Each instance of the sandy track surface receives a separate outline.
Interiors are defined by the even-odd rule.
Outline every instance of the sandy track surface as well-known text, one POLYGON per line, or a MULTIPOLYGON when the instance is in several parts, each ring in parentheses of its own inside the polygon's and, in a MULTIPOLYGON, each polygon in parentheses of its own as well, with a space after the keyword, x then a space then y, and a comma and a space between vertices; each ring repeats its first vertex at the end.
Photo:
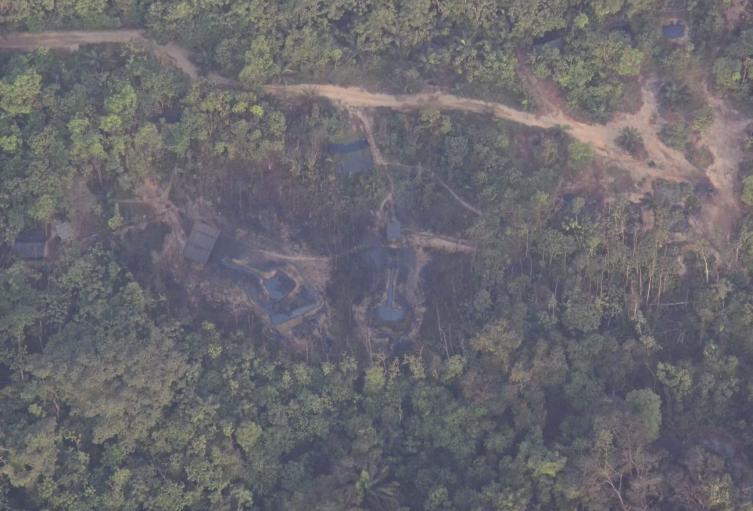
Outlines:
MULTIPOLYGON (((645 87, 643 106, 636 114, 618 116, 608 124, 602 125, 585 123, 571 118, 561 111, 553 111, 540 115, 515 109, 506 105, 437 92, 408 95, 393 95, 373 92, 357 87, 346 87, 324 84, 300 84, 296 85, 267 85, 264 90, 272 94, 295 95, 311 94, 324 97, 350 108, 389 108, 397 110, 408 110, 426 107, 492 114, 497 117, 533 127, 546 128, 563 127, 575 138, 592 146, 598 154, 617 163, 641 177, 655 175, 656 171, 635 160, 615 145, 614 140, 622 127, 630 125, 638 129, 643 136, 647 151, 665 179, 684 179, 699 177, 700 173, 691 166, 680 152, 666 147, 659 140, 650 121, 656 111, 656 99, 651 87, 645 87)), ((184 72, 194 80, 201 74, 191 61, 189 51, 174 44, 160 45, 145 37, 142 30, 115 30, 110 31, 74 31, 7 34, 0 39, 0 48, 13 49, 30 49, 42 47, 50 47, 74 49, 83 44, 112 43, 133 43, 142 45, 184 72)))
POLYGON ((113 30, 109 31, 54 31, 34 33, 11 33, 0 37, 0 48, 5 49, 28 50, 39 48, 59 48, 73 50, 79 49, 82 44, 105 44, 109 43, 126 44, 136 44, 144 47, 154 53, 163 64, 172 66, 177 68, 194 80, 199 78, 200 74, 198 69, 190 59, 191 52, 173 43, 160 45, 145 36, 142 30, 113 30))
POLYGON ((702 142, 707 145, 715 158, 713 165, 704 172, 689 163, 682 152, 666 146, 659 138, 658 105, 656 94, 658 83, 650 80, 643 85, 642 107, 634 114, 619 113, 607 124, 589 124, 572 118, 560 110, 539 115, 514 109, 506 105, 441 93, 422 93, 410 95, 393 95, 371 92, 362 88, 320 84, 270 85, 264 87, 268 93, 283 95, 315 95, 324 97, 347 108, 386 108, 405 111, 429 107, 486 114, 517 123, 544 129, 561 128, 574 138, 592 147, 595 153, 606 163, 615 165, 629 172, 635 182, 640 183, 642 192, 649 191, 651 183, 658 179, 696 183, 707 176, 716 189, 716 194, 705 206, 700 227, 704 235, 717 245, 729 242, 740 211, 735 185, 739 165, 743 157, 740 147, 745 128, 750 121, 707 92, 708 100, 714 111, 714 123, 704 136, 702 142), (624 127, 634 127, 641 135, 649 159, 655 163, 651 168, 646 162, 637 160, 620 148, 615 141, 624 127))
MULTIPOLYGON (((349 109, 388 108, 396 110, 412 110, 427 107, 490 114, 503 119, 529 126, 547 129, 561 127, 576 139, 590 145, 599 157, 629 171, 636 182, 650 183, 655 179, 696 182, 705 175, 689 163, 681 152, 665 146, 657 135, 658 127, 655 122, 658 112, 655 81, 644 82, 642 108, 634 114, 618 114, 607 124, 590 124, 575 119, 549 105, 548 111, 539 115, 515 109, 506 105, 437 92, 406 95, 394 95, 368 91, 358 87, 347 87, 325 84, 269 85, 264 88, 268 93, 280 95, 315 95, 327 98, 349 109), (616 145, 615 140, 622 128, 630 126, 640 131, 649 159, 655 162, 654 168, 636 160, 616 145)), ((709 102, 714 110, 715 122, 703 139, 715 157, 715 163, 705 173, 717 189, 717 193, 704 213, 705 230, 711 234, 722 229, 728 235, 739 214, 739 206, 734 189, 738 166, 742 158, 739 146, 743 131, 748 122, 724 103, 708 94, 709 102)), ((201 77, 198 68, 191 62, 189 51, 174 44, 160 45, 149 39, 140 30, 114 30, 110 31, 73 31, 8 34, 0 38, 0 49, 18 49, 25 50, 43 47, 75 49, 83 44, 114 43, 138 44, 153 52, 163 63, 176 67, 193 79, 201 77)), ((227 85, 235 82, 211 74, 216 83, 227 85)))
POLYGON ((321 96, 348 107, 369 108, 388 108, 396 110, 413 110, 427 107, 490 114, 496 117, 529 126, 547 129, 558 127, 565 129, 571 136, 591 146, 597 154, 631 171, 639 177, 656 175, 657 171, 636 160, 619 148, 614 141, 623 127, 632 126, 640 131, 650 157, 665 179, 684 179, 700 177, 701 173, 689 164, 680 152, 667 147, 660 141, 650 120, 656 109, 656 97, 647 86, 643 106, 638 113, 619 115, 612 121, 604 125, 590 124, 575 120, 560 111, 540 115, 515 109, 506 105, 437 92, 406 95, 394 95, 371 92, 361 88, 319 84, 300 84, 296 85, 269 85, 264 88, 269 93, 286 95, 314 95, 321 96))

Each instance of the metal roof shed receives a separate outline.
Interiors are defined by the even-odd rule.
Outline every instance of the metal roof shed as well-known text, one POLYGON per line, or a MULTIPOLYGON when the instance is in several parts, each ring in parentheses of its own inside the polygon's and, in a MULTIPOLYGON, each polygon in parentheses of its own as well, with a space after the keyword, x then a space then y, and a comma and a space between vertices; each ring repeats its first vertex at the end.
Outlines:
POLYGON ((26 260, 37 260, 44 259, 47 255, 47 241, 44 232, 33 230, 28 230, 19 234, 13 245, 13 252, 20 258, 26 260))
POLYGON ((203 265, 208 262, 215 244, 220 234, 220 230, 204 222, 195 222, 188 239, 184 248, 183 254, 185 258, 192 261, 203 265))
POLYGON ((43 241, 17 241, 14 245, 13 250, 19 258, 26 260, 39 260, 45 258, 45 249, 46 243, 43 241))

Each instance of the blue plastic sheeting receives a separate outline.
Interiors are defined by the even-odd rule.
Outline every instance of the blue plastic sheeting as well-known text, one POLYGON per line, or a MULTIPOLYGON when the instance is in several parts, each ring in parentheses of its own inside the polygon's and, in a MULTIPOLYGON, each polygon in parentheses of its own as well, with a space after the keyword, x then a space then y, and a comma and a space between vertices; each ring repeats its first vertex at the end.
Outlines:
POLYGON ((396 302, 395 297, 395 288, 397 284, 398 272, 397 267, 389 270, 388 274, 387 291, 386 302, 377 307, 376 314, 382 321, 389 322, 397 322, 403 319, 404 315, 403 311, 396 302))
POLYGON ((397 322, 403 319, 405 313, 400 309, 395 307, 391 307, 387 305, 382 305, 377 308, 377 315, 380 320, 387 322, 397 322))
POLYGON ((295 282, 287 275, 281 271, 275 272, 274 276, 270 278, 265 278, 257 271, 252 268, 236 263, 228 258, 223 258, 221 262, 226 267, 232 270, 240 272, 256 278, 260 281, 270 299, 274 302, 281 300, 290 294, 295 287, 295 282))
POLYGON ((295 286, 294 281, 284 273, 278 271, 272 278, 266 279, 263 280, 263 285, 267 293, 273 301, 277 301, 281 300, 291 293, 295 286))
POLYGON ((374 166, 374 163, 370 153, 366 150, 361 150, 348 153, 341 157, 342 161, 338 171, 346 174, 351 175, 372 170, 374 166))
POLYGON ((356 151, 368 148, 369 145, 367 140, 363 139, 345 143, 333 143, 328 145, 328 151, 332 154, 345 154, 356 151))
POLYGON ((368 140, 362 139, 346 143, 332 143, 327 146, 327 151, 333 155, 337 155, 339 160, 338 171, 343 174, 351 175, 371 170, 373 169, 374 163, 369 148, 368 140))
POLYGON ((399 240, 401 236, 401 225, 399 221, 394 219, 389 222, 386 230, 387 240, 391 242, 399 240))
POLYGON ((662 32, 664 36, 670 39, 675 39, 682 38, 685 34, 685 26, 682 22, 668 25, 662 27, 662 32))

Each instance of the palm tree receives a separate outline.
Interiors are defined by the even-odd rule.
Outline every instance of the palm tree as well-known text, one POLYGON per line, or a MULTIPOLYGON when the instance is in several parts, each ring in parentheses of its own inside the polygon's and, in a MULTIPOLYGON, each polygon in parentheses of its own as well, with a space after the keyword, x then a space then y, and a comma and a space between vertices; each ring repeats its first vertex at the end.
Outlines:
POLYGON ((399 506, 398 494, 399 488, 399 482, 390 479, 389 469, 386 466, 376 470, 376 476, 372 476, 368 470, 362 468, 359 478, 356 483, 356 491, 361 500, 361 504, 367 509, 374 511, 389 510, 397 509, 399 506))
POLYGON ((643 141, 639 131, 636 128, 628 126, 621 129, 616 141, 618 145, 633 155, 640 155, 644 150, 643 141))

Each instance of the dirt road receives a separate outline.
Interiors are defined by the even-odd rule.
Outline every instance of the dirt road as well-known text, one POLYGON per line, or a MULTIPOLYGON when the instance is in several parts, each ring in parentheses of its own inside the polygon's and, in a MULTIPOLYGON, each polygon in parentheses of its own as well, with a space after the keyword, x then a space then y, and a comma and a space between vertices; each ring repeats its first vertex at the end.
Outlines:
MULTIPOLYGON (((425 107, 491 114, 499 118, 529 126, 547 129, 558 127, 564 129, 574 138, 589 145, 604 162, 615 165, 629 172, 635 182, 641 184, 641 194, 650 190, 652 182, 658 179, 695 183, 707 176, 716 189, 716 194, 704 207, 702 222, 698 225, 704 236, 718 246, 724 245, 731 239, 740 211, 735 185, 738 168, 742 158, 740 146, 744 129, 750 121, 743 118, 722 101, 708 94, 708 100, 714 111, 714 123, 702 139, 715 157, 713 165, 704 172, 689 163, 682 152, 666 146, 659 138, 657 82, 648 80, 643 87, 642 107, 634 114, 619 113, 607 124, 588 124, 572 118, 560 110, 539 115, 514 109, 506 105, 441 93, 422 93, 410 95, 393 95, 370 92, 362 88, 317 84, 283 85, 269 85, 265 87, 267 92, 280 95, 319 95, 347 108, 389 108, 395 110, 413 110, 425 107), (629 155, 616 144, 615 140, 625 126, 635 128, 641 135, 648 157, 655 165, 651 167, 629 155)), ((476 212, 477 208, 462 201, 464 206, 476 212)))
MULTIPOLYGON (((592 146, 599 155, 629 170, 638 178, 656 176, 657 169, 648 169, 642 162, 637 162, 618 147, 614 141, 621 127, 629 125, 634 126, 641 132, 650 158, 654 160, 664 179, 690 179, 701 175, 685 159, 682 154, 666 147, 660 142, 649 119, 656 111, 656 101, 653 93, 644 94, 643 108, 636 114, 619 116, 606 125, 588 124, 571 118, 561 111, 555 111, 540 115, 515 109, 502 104, 466 98, 444 93, 422 93, 410 95, 394 95, 371 92, 361 88, 321 84, 302 84, 297 85, 268 85, 264 89, 271 94, 288 95, 312 94, 328 98, 334 102, 350 108, 372 108, 381 107, 399 110, 408 110, 431 106, 438 108, 490 114, 503 119, 530 126, 542 128, 564 127, 575 138, 592 146)), ((114 30, 110 31, 75 31, 7 34, 0 39, 0 48, 11 49, 30 49, 45 47, 75 49, 84 44, 111 43, 128 43, 140 45, 155 53, 159 59, 180 69, 193 79, 200 77, 199 69, 191 62, 189 51, 174 44, 160 45, 145 37, 142 30, 114 30)), ((231 81, 219 77, 219 81, 228 83, 231 81)))
POLYGON ((200 75, 198 68, 190 60, 191 52, 173 43, 160 45, 145 36, 142 30, 112 30, 108 31, 54 31, 35 33, 11 33, 0 37, 0 49, 30 50, 43 47, 50 48, 59 48, 73 50, 79 49, 82 44, 104 44, 108 43, 123 44, 134 44, 144 47, 153 53, 163 64, 172 66, 182 71, 193 80, 198 79, 200 75))
MULTIPOLYGON (((637 114, 620 116, 606 125, 587 124, 573 119, 560 111, 550 112, 542 115, 521 111, 502 104, 466 98, 444 93, 422 93, 410 95, 394 95, 371 92, 361 88, 321 84, 301 84, 297 85, 269 85, 264 88, 269 93, 287 95, 313 94, 328 98, 334 102, 350 108, 372 108, 381 107, 399 110, 408 110, 431 106, 438 108, 490 114, 500 118, 535 127, 544 128, 563 127, 575 138, 592 146, 598 154, 621 165, 640 177, 655 174, 655 170, 647 168, 619 149, 614 142, 620 128, 626 125, 632 125, 641 131, 650 156, 661 170, 664 178, 686 179, 698 174, 679 152, 667 148, 660 142, 649 122, 651 116, 656 110, 656 101, 652 94, 644 94, 644 107, 637 114)), ((8 34, 0 38, 0 49, 31 49, 43 47, 77 49, 83 44, 120 43, 137 44, 153 52, 160 60, 181 70, 194 80, 200 77, 199 69, 191 62, 189 51, 174 44, 159 45, 145 36, 142 30, 113 30, 109 31, 68 31, 8 34)), ((227 83, 232 81, 212 75, 216 81, 227 83)))
MULTIPOLYGON (((607 124, 589 124, 572 118, 561 110, 551 106, 546 113, 537 114, 517 110, 506 105, 442 93, 423 93, 408 95, 393 95, 373 92, 357 87, 346 87, 324 84, 269 85, 264 88, 268 93, 280 95, 319 95, 352 110, 381 107, 397 110, 413 110, 425 107, 491 114, 499 118, 533 127, 546 128, 561 127, 577 140, 589 144, 602 159, 629 171, 635 181, 648 183, 658 178, 670 180, 695 182, 705 175, 689 163, 681 152, 665 146, 657 135, 658 127, 653 120, 657 117, 656 84, 650 81, 644 84, 642 109, 633 114, 619 114, 607 124), (650 168, 643 162, 637 161, 616 145, 615 140, 622 128, 630 125, 640 132, 649 158, 655 162, 655 168, 650 168)), ((704 139, 716 159, 715 164, 705 172, 718 191, 709 209, 712 224, 719 222, 726 228, 733 223, 739 209, 734 189, 734 182, 741 155, 737 145, 746 121, 720 101, 709 95, 709 101, 714 110, 715 122, 704 139)), ((191 62, 189 51, 174 44, 158 45, 138 30, 115 30, 109 31, 19 33, 0 36, 0 49, 32 49, 42 47, 77 49, 83 44, 110 43, 124 43, 137 44, 151 51, 164 63, 176 67, 193 79, 201 77, 198 68, 191 62)), ((233 84, 233 80, 211 75, 207 77, 220 84, 233 84)), ((378 153, 375 159, 384 159, 378 153)))
POLYGON ((281 95, 314 95, 326 97, 332 101, 347 107, 368 108, 382 107, 397 110, 412 110, 427 107, 490 114, 496 117, 529 126, 546 129, 558 127, 565 129, 573 137, 591 146, 597 154, 624 167, 640 177, 649 177, 657 174, 657 170, 648 168, 644 163, 638 162, 618 147, 614 141, 622 127, 634 126, 641 132, 650 158, 654 160, 663 177, 667 179, 686 179, 700 176, 700 172, 690 165, 679 151, 668 148, 661 143, 650 120, 656 109, 656 99, 647 86, 642 109, 634 114, 621 114, 606 125, 589 124, 575 120, 560 111, 539 115, 514 109, 506 105, 442 93, 423 93, 408 95, 394 95, 370 92, 361 88, 319 84, 302 84, 298 85, 269 85, 264 88, 269 93, 281 95))

